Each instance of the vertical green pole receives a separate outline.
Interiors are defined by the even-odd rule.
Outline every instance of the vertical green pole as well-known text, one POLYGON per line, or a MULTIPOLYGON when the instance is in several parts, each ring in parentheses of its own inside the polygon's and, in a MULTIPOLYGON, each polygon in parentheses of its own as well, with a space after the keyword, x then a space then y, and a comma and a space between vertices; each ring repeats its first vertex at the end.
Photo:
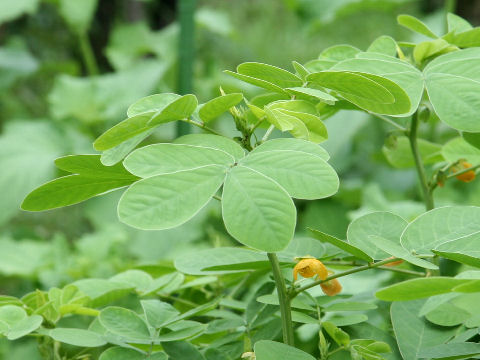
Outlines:
MULTIPOLYGON (((194 34, 195 23, 194 22, 194 16, 196 4, 196 0, 178 0, 177 17, 180 25, 180 29, 178 55, 178 67, 179 71, 178 76, 178 93, 182 95, 192 92, 193 67, 195 47, 194 34)), ((185 122, 181 121, 177 123, 177 136, 185 135, 190 132, 190 125, 185 122)))

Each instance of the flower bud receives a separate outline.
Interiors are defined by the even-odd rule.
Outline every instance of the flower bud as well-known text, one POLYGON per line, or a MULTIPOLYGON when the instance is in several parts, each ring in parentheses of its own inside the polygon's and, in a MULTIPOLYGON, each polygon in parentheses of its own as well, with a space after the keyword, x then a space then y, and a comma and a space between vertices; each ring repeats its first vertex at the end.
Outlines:
POLYGON ((306 258, 300 260, 295 266, 293 270, 293 277, 296 282, 298 274, 305 278, 309 278, 317 275, 319 279, 323 280, 327 278, 328 274, 328 271, 322 262, 316 259, 310 258, 306 258))
POLYGON ((323 292, 328 296, 333 296, 341 292, 342 288, 341 284, 339 282, 336 278, 320 284, 321 287, 323 292))

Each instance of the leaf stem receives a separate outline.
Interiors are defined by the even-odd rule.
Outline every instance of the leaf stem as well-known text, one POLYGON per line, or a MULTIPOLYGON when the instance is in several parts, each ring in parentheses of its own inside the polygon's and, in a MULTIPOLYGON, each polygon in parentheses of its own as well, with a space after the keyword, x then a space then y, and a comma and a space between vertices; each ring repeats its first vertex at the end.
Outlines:
POLYGON ((202 129, 211 133, 219 136, 223 136, 222 134, 211 128, 206 126, 205 124, 201 123, 191 119, 186 119, 185 121, 192 125, 196 126, 202 129))
POLYGON ((389 118, 383 115, 373 113, 369 112, 369 114, 382 120, 393 126, 402 131, 405 132, 408 130, 395 122, 389 118))
MULTIPOLYGON (((424 277, 426 273, 414 271, 406 269, 390 267, 382 266, 381 266, 376 269, 382 270, 400 273, 413 276, 424 277)), ((352 261, 352 262, 341 261, 335 262, 337 261, 322 261, 324 265, 337 266, 353 266, 351 267, 359 266, 363 266, 359 264, 352 261)))
POLYGON ((412 115, 411 126, 408 135, 408 137, 418 176, 422 190, 425 206, 427 211, 434 209, 434 203, 432 193, 428 184, 426 175, 422 159, 419 151, 417 139, 418 121, 418 114, 417 112, 412 115))
POLYGON ((357 267, 353 269, 347 270, 343 272, 337 273, 327 277, 325 280, 317 280, 311 283, 297 289, 293 289, 290 293, 290 299, 292 299, 298 295, 299 293, 318 285, 336 278, 338 278, 359 272, 374 268, 377 268, 381 266, 389 263, 394 262, 400 260, 397 258, 392 258, 394 259, 389 258, 375 263, 370 263, 366 265, 357 267))
POLYGON ((273 124, 267 129, 267 130, 263 137, 262 138, 260 142, 260 144, 261 144, 268 140, 269 137, 273 131, 275 127, 273 124))
POLYGON ((279 301, 282 324, 283 338, 283 342, 288 345, 294 346, 294 338, 291 314, 290 298, 287 293, 285 282, 283 275, 281 272, 279 261, 275 253, 267 253, 267 255, 271 264, 274 279, 276 284, 279 301))

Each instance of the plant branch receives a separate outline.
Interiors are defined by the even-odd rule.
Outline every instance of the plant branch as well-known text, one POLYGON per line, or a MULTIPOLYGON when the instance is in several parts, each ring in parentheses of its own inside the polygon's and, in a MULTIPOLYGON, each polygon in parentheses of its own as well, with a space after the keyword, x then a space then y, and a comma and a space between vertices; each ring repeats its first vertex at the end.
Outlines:
POLYGON ((412 117, 410 130, 408 134, 408 137, 418 176, 422 190, 425 206, 427 211, 434 209, 434 203, 432 193, 427 181, 427 179, 421 155, 419 151, 417 139, 418 121, 418 114, 419 113, 415 112, 412 117))
POLYGON ((91 44, 89 40, 87 32, 82 32, 78 34, 80 48, 82 56, 88 75, 91 76, 98 75, 99 72, 98 67, 91 44))
POLYGON ((262 138, 260 142, 260 144, 261 144, 268 140, 269 137, 273 131, 275 127, 273 124, 267 129, 267 130, 263 137, 262 138))
POLYGON ((292 299, 298 295, 299 293, 318 285, 329 281, 333 279, 338 278, 359 272, 375 268, 378 268, 383 265, 393 262, 398 261, 398 258, 392 258, 394 259, 389 258, 375 263, 371 263, 338 273, 330 275, 324 280, 317 280, 311 283, 297 289, 293 289, 290 293, 290 299, 292 299))
POLYGON ((292 322, 291 313, 290 299, 287 293, 284 277, 283 277, 278 259, 275 253, 267 253, 272 268, 274 279, 276 284, 279 301, 282 324, 283 338, 283 342, 288 345, 294 346, 294 338, 292 322))
MULTIPOLYGON (((426 275, 422 272, 419 272, 406 269, 391 267, 381 266, 376 269, 382 270, 400 273, 413 276, 423 277, 426 275)), ((337 266, 350 266, 354 267, 357 266, 361 266, 363 265, 353 262, 355 261, 349 262, 341 261, 335 262, 337 261, 322 261, 324 265, 337 266)))
POLYGON ((202 129, 211 133, 220 136, 224 136, 215 130, 209 127, 208 127, 204 124, 191 119, 184 120, 192 125, 196 126, 202 129))
POLYGON ((395 122, 389 118, 383 115, 373 113, 369 112, 369 114, 382 120, 393 126, 402 131, 405 132, 408 130, 395 122))
POLYGON ((448 175, 447 174, 446 179, 450 179, 457 176, 461 175, 470 171, 474 171, 480 168, 480 164, 473 166, 462 170, 448 175))

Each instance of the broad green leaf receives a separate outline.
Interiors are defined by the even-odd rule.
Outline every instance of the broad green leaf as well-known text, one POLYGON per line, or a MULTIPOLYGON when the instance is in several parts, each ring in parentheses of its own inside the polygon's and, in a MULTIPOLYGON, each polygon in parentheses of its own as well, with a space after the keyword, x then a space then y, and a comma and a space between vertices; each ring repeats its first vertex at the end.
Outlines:
POLYGON ((480 27, 475 27, 475 28, 461 32, 452 34, 447 34, 444 38, 450 43, 461 48, 465 48, 476 47, 480 46, 480 27))
POLYGON ((165 326, 169 326, 181 320, 184 320, 189 318, 193 316, 202 315, 207 313, 213 309, 217 307, 218 304, 220 299, 216 298, 214 300, 204 304, 196 307, 183 313, 172 319, 167 321, 162 325, 165 326))
POLYGON ((65 145, 65 140, 53 124, 42 121, 28 122, 14 120, 4 124, 0 142, 0 186, 1 195, 0 208, 0 224, 3 224, 19 212, 19 205, 28 193, 41 184, 47 181, 55 176, 54 159, 64 154, 66 150, 65 145))
POLYGON ((10 327, 14 325, 27 317, 25 310, 21 307, 13 305, 7 305, 0 307, 0 320, 7 324, 10 327))
POLYGON ((121 179, 136 180, 137 178, 127 171, 121 163, 114 166, 106 166, 101 163, 100 159, 100 155, 70 155, 68 156, 62 157, 55 160, 55 165, 60 169, 74 174, 78 174, 87 177, 97 178, 116 179, 116 180, 121 179))
POLYGON ((378 308, 375 304, 364 302, 346 301, 342 301, 344 302, 337 302, 330 305, 328 303, 326 307, 325 308, 324 306, 322 310, 327 312, 334 311, 355 311, 370 310, 378 308))
POLYGON ((322 327, 339 346, 348 346, 349 342, 350 342, 350 338, 349 334, 345 332, 336 326, 331 322, 327 321, 322 321, 322 327))
POLYGON ((210 165, 189 170, 155 176, 141 180, 133 184, 122 196, 118 205, 118 214, 121 221, 133 227, 148 230, 157 230, 173 228, 182 224, 189 220, 203 208, 217 191, 225 179, 225 167, 216 165, 210 165))
POLYGON ((475 133, 463 132, 462 135, 465 141, 477 148, 480 148, 480 133, 475 133))
POLYGON ((262 88, 268 90, 278 93, 288 95, 288 93, 279 86, 276 85, 270 82, 266 81, 250 76, 234 72, 228 70, 224 70, 224 74, 225 73, 238 79, 245 82, 262 88))
POLYGON ((447 15, 448 33, 453 32, 455 33, 467 31, 471 29, 472 29, 472 27, 470 23, 461 17, 457 15, 452 13, 448 13, 447 15))
POLYGON ((448 125, 458 130, 474 132, 480 132, 480 123, 476 121, 477 109, 480 105, 480 48, 472 48, 446 54, 438 57, 429 63, 424 70, 425 83, 429 98, 434 109, 439 118, 448 125))
MULTIPOLYGON (((397 168, 405 168, 414 167, 415 165, 414 159, 411 150, 409 141, 406 136, 402 136, 395 139, 394 144, 390 145, 383 145, 382 151, 390 164, 397 168)), ((417 139, 417 142, 420 154, 424 164, 431 164, 443 161, 442 150, 442 146, 422 139, 417 139)))
POLYGON ((438 38, 434 40, 422 42, 416 45, 414 49, 413 54, 414 59, 417 64, 422 64, 422 62, 432 56, 437 56, 444 53, 457 50, 459 49, 455 46, 451 46, 448 42, 443 39, 438 38))
POLYGON ((395 115, 402 115, 411 111, 412 104, 407 93, 398 85, 385 77, 371 74, 359 71, 342 71, 337 69, 309 74, 307 80, 319 85, 333 90, 345 99, 350 102, 365 110, 380 114, 395 115))
POLYGON ((399 302, 393 303, 390 310, 392 323, 398 346, 403 359, 407 360, 416 360, 422 358, 418 354, 422 349, 440 345, 446 342, 455 332, 455 328, 443 328, 432 325, 417 315, 419 309, 423 303, 422 299, 417 301, 399 302))
POLYGON ((179 312, 173 306, 168 303, 155 299, 151 299, 149 300, 141 300, 141 304, 144 311, 144 314, 148 324, 154 328, 159 328, 165 323, 169 321, 178 316, 179 312))
POLYGON ((329 47, 321 52, 318 58, 321 60, 326 60, 330 61, 334 63, 347 59, 355 57, 361 50, 357 48, 350 45, 344 44, 336 45, 329 47))
POLYGON ((253 149, 253 151, 249 154, 253 155, 253 154, 265 151, 277 151, 281 152, 286 150, 293 151, 297 151, 303 153, 314 155, 326 161, 330 160, 329 159, 329 155, 325 149, 318 145, 311 142, 300 139, 284 138, 279 138, 270 140, 253 149))
POLYGON ((147 326, 145 322, 141 317, 131 310, 119 307, 115 307, 111 306, 104 309, 100 312, 99 319, 100 323, 110 332, 114 334, 122 337, 129 341, 133 342, 137 340, 148 341, 151 337, 147 326))
POLYGON ((101 163, 106 166, 111 166, 116 164, 125 158, 135 147, 149 136, 150 136, 155 129, 151 127, 151 129, 141 133, 125 141, 118 145, 103 152, 100 159, 101 163))
POLYGON ((57 341, 68 344, 77 346, 86 347, 97 347, 105 345, 107 343, 100 334, 92 331, 88 330, 73 328, 56 328, 48 331, 48 335, 57 341))
POLYGON ((303 65, 295 61, 292 61, 292 65, 296 72, 296 75, 302 79, 304 81, 309 72, 303 65))
POLYGON ((15 340, 20 338, 38 329, 43 321, 43 317, 38 315, 33 315, 24 318, 21 320, 13 324, 10 328, 7 333, 7 340, 15 340))
POLYGON ((352 325, 364 322, 368 320, 368 316, 364 314, 359 314, 354 314, 342 315, 338 315, 336 314, 331 316, 327 316, 325 320, 326 320, 339 327, 352 325))
MULTIPOLYGON (((316 258, 320 258, 328 256, 332 250, 326 248, 326 246, 317 240, 309 237, 305 237, 294 237, 287 247, 282 251, 277 254, 280 262, 292 263, 296 257, 312 256, 316 258)), ((337 250, 333 249, 334 253, 337 250)))
POLYGON ((177 341, 175 342, 167 342, 162 345, 163 349, 167 354, 169 360, 206 360, 205 358, 196 347, 188 342, 184 341, 177 341))
POLYGON ((397 18, 397 22, 401 25, 413 31, 431 38, 438 38, 438 36, 432 32, 433 31, 429 29, 427 25, 422 22, 418 19, 410 15, 399 15, 397 18))
POLYGON ((286 150, 280 151, 275 150, 269 151, 264 150, 259 152, 248 154, 239 164, 259 172, 274 180, 288 192, 291 197, 303 199, 318 199, 328 197, 334 194, 338 191, 339 183, 338 177, 334 169, 326 162, 317 156, 297 151, 286 150))
POLYGON ((407 225, 407 222, 402 218, 390 212, 374 212, 355 219, 349 226, 347 230, 347 241, 352 245, 362 250, 375 260, 382 260, 392 255, 384 251, 383 251, 381 247, 376 246, 377 241, 381 241, 379 238, 374 241, 369 237, 373 235, 381 237, 382 241, 387 241, 395 244, 399 244, 401 234, 407 225))
POLYGON ((422 358, 442 358, 461 359, 472 358, 469 356, 480 355, 480 344, 471 342, 466 342, 462 343, 457 343, 439 344, 432 347, 428 347, 424 348, 419 351, 418 356, 422 358))
POLYGON ((452 304, 450 301, 445 303, 441 304, 433 310, 429 312, 425 315, 426 319, 432 323, 442 326, 454 326, 459 325, 463 323, 473 315, 469 312, 452 304))
POLYGON ((408 225, 401 237, 401 245, 406 249, 420 255, 432 255, 431 249, 436 249, 442 245, 448 243, 452 246, 458 241, 458 244, 464 244, 464 241, 472 242, 472 244, 480 244, 480 208, 471 206, 454 206, 435 209, 421 215, 408 225))
POLYGON ((193 337, 193 336, 197 336, 204 332, 208 325, 200 323, 191 321, 183 321, 170 326, 169 327, 172 331, 162 334, 158 335, 155 339, 156 342, 168 342, 182 340, 193 337), (184 323, 189 326, 184 327, 184 323), (182 327, 179 326, 182 325, 182 327))
POLYGON ((113 148, 130 139, 134 138, 138 140, 141 134, 144 134, 151 131, 155 126, 149 125, 150 120, 154 114, 153 112, 146 112, 126 119, 108 130, 95 140, 94 144, 94 148, 99 151, 104 151, 113 148))
POLYGON ((395 41, 392 37, 384 35, 382 35, 374 40, 370 45, 367 50, 367 52, 371 52, 378 53, 390 56, 395 57, 397 53, 397 45, 395 41))
POLYGON ((135 181, 135 178, 125 179, 99 178, 94 178, 82 175, 69 175, 51 181, 39 187, 31 192, 24 200, 21 206, 23 210, 32 211, 42 211, 66 206, 78 203, 111 190, 123 187, 128 185, 135 181))
POLYGON ((151 275, 141 270, 134 269, 130 269, 120 273, 113 276, 108 280, 110 280, 116 283, 124 283, 129 285, 137 291, 141 293, 147 291, 152 286, 153 280, 151 275))
POLYGON ((234 141, 228 138, 216 135, 210 134, 188 134, 175 139, 173 143, 194 145, 208 147, 220 150, 230 154, 237 160, 241 159, 245 156, 245 152, 241 146, 234 141))
POLYGON ((289 195, 283 188, 270 178, 246 167, 236 166, 228 174, 224 185, 222 199, 222 214, 227 231, 238 241, 250 247, 269 252, 279 251, 285 248, 293 237, 296 220, 296 209, 289 195))
POLYGON ((195 95, 187 94, 175 100, 169 104, 163 109, 152 116, 148 123, 149 126, 155 126, 164 123, 177 120, 186 120, 195 110, 198 104, 198 101, 195 95))
MULTIPOLYGON (((121 347, 111 347, 106 350, 100 355, 99 360, 145 360, 147 359, 145 355, 138 351, 133 349, 121 347)), ((167 356, 163 354, 163 358, 159 356, 158 360, 162 359, 166 360, 167 356)), ((152 359, 151 356, 148 360, 152 359)))
POLYGON ((413 279, 394 284, 384 288, 376 292, 376 297, 385 301, 402 301, 418 299, 451 292, 454 287, 467 283, 470 280, 464 279, 460 279, 445 277, 429 277, 427 278, 421 278, 413 279))
POLYGON ((81 1, 71 0, 60 0, 59 3, 60 9, 60 13, 72 30, 79 34, 86 34, 88 30, 96 9, 97 7, 98 0, 85 0, 81 1))
POLYGON ((179 99, 182 96, 172 93, 163 93, 159 94, 156 94, 145 97, 137 101, 130 106, 127 111, 128 118, 138 115, 146 113, 154 113, 161 112, 166 107, 174 101, 179 99))
POLYGON ((291 88, 286 88, 285 90, 294 95, 307 95, 307 96, 316 98, 330 105, 333 105, 338 99, 326 92, 321 90, 305 87, 293 87, 291 88))
MULTIPOLYGON (((331 68, 332 71, 342 71, 359 72, 378 76, 394 82, 398 86, 407 94, 412 107, 402 112, 391 113, 391 115, 396 115, 407 116, 416 111, 421 100, 424 88, 424 84, 421 72, 408 62, 394 57, 382 54, 369 52, 358 53, 356 58, 343 61, 331 68)), ((383 86, 388 90, 397 98, 396 93, 386 85, 383 86)), ((404 101, 403 94, 399 93, 397 101, 404 101)))
POLYGON ((375 235, 370 235, 369 238, 373 244, 386 253, 395 257, 396 258, 402 259, 410 263, 424 268, 431 269, 438 269, 438 266, 432 263, 414 256, 402 247, 396 242, 388 240, 383 237, 375 235))
POLYGON ((243 98, 243 94, 239 93, 231 93, 213 99, 202 105, 199 111, 199 118, 206 123, 216 118, 234 106, 241 102, 243 98))
POLYGON ((162 143, 145 146, 134 151, 124 160, 124 164, 128 171, 143 178, 182 171, 191 170, 209 165, 230 166, 234 164, 235 160, 231 155, 221 150, 213 148, 193 145, 177 144, 162 143))
POLYGON ((461 159, 465 160, 473 165, 477 165, 480 164, 480 149, 471 145, 461 137, 458 137, 451 140, 444 145, 441 151, 444 157, 448 162, 453 163, 461 159))
POLYGON ((283 69, 267 64, 253 62, 241 63, 243 64, 238 65, 237 70, 238 73, 244 75, 263 80, 276 85, 282 88, 300 86, 302 85, 302 80, 295 75, 283 69))
MULTIPOLYGON (((433 253, 440 256, 460 263, 469 265, 475 267, 480 268, 480 254, 477 246, 474 250, 475 252, 473 256, 469 251, 465 251, 464 249, 458 250, 455 245, 455 251, 432 250, 433 253)), ((438 248, 440 249, 443 247, 441 246, 438 248)), ((473 243, 472 246, 476 246, 473 243)))
POLYGON ((12 2, 2 2, 0 5, 0 23, 12 20, 25 13, 30 14, 35 13, 40 2, 40 0, 19 0, 12 2))
POLYGON ((308 228, 315 238, 323 242, 327 242, 359 258, 368 262, 373 262, 373 258, 362 250, 352 245, 345 241, 343 241, 333 236, 324 233, 318 230, 308 228))
POLYGON ((129 293, 135 288, 131 285, 126 283, 121 283, 110 280, 102 279, 89 278, 75 281, 73 284, 76 287, 83 293, 93 300, 91 306, 100 306, 112 301, 129 293))
POLYGON ((252 250, 240 248, 226 247, 221 247, 217 248, 207 249, 192 252, 188 254, 180 256, 175 259, 175 266, 177 270, 187 274, 194 275, 219 274, 263 268, 269 268, 269 263, 266 255, 252 250), (207 270, 212 268, 216 270, 207 270))
POLYGON ((314 360, 315 358, 307 353, 301 350, 291 346, 281 343, 268 340, 260 340, 255 343, 254 348, 256 360, 276 360, 280 359, 287 360, 314 360))

